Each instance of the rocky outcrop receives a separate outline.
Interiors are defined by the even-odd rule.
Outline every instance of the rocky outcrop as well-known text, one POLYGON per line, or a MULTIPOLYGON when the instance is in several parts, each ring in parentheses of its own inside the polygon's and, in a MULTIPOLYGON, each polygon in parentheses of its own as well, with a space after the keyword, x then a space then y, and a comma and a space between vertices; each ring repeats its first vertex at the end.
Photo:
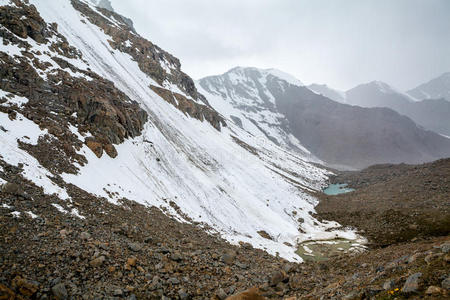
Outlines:
MULTIPOLYGON (((162 87, 169 85, 176 85, 186 96, 174 92, 175 97, 182 98, 182 105, 174 105, 192 117, 210 122, 218 131, 225 123, 209 105, 206 99, 203 95, 199 94, 192 79, 187 75, 181 71, 181 65, 179 60, 167 52, 137 34, 128 20, 112 10, 99 7, 101 14, 94 11, 87 5, 77 0, 71 0, 72 5, 85 16, 87 17, 89 21, 102 29, 108 35, 112 37, 109 41, 112 48, 128 54, 137 62, 140 69, 154 80, 162 87), (120 26, 112 23, 111 20, 118 22, 120 26), (200 105, 196 102, 202 102, 206 105, 200 105)), ((158 94, 165 94, 158 88, 158 94)), ((174 104, 173 100, 168 102, 174 104)), ((168 97, 163 98, 167 101, 168 97)))
POLYGON ((169 90, 155 86, 151 86, 151 89, 156 93, 162 98, 182 111, 192 117, 200 120, 201 121, 205 120, 209 122, 212 126, 218 130, 220 130, 221 126, 225 126, 225 123, 223 119, 216 111, 212 109, 208 106, 193 101, 178 93, 174 93, 169 90))
MULTIPOLYGON (((147 115, 136 102, 131 101, 125 94, 120 91, 110 82, 90 71, 80 70, 61 57, 81 59, 81 54, 67 43, 66 39, 58 33, 56 25, 47 25, 33 6, 16 0, 16 6, 0 6, 0 24, 4 26, 0 30, 4 43, 14 43, 23 49, 23 56, 13 58, 8 53, 0 52, 0 89, 28 99, 27 103, 21 106, 0 106, 1 111, 10 114, 19 113, 38 124, 42 128, 46 128, 55 139, 41 139, 39 147, 33 147, 22 144, 23 148, 37 156, 41 163, 55 173, 70 172, 76 172, 76 168, 56 168, 51 166, 53 159, 45 159, 44 153, 38 149, 45 149, 44 144, 63 149, 60 156, 61 161, 84 163, 84 159, 75 152, 82 146, 75 135, 69 130, 69 126, 77 127, 80 132, 92 135, 86 142, 99 158, 104 150, 109 156, 116 157, 117 153, 113 145, 121 143, 127 138, 139 136, 147 119, 147 115), (28 43, 16 37, 24 38, 30 37, 39 43, 46 43, 53 52, 52 58, 60 67, 49 72, 52 65, 48 62, 42 62, 39 58, 41 53, 30 51, 28 43), (68 71, 79 73, 79 77, 70 75, 68 71), (96 143, 99 147, 93 148, 91 143, 96 143), (53 42, 48 41, 52 37, 53 42), (46 77, 41 76, 46 73, 46 77)), ((0 99, 4 103, 7 99, 0 99)))
POLYGON ((29 37, 39 43, 45 43, 47 39, 52 35, 47 29, 47 26, 45 22, 41 17, 34 6, 30 5, 26 5, 20 1, 14 0, 14 6, 2 6, 0 9, 0 23, 14 34, 21 38, 25 39, 29 37))

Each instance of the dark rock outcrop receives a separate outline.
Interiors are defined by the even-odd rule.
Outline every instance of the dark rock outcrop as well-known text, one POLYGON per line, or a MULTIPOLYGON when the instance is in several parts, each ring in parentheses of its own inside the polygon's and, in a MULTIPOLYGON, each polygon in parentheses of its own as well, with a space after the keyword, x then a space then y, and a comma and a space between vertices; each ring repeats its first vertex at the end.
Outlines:
POLYGON ((22 147, 37 157, 50 170, 57 174, 66 171, 72 173, 76 172, 76 168, 61 167, 61 161, 84 163, 84 158, 74 151, 82 145, 69 129, 69 125, 77 127, 80 131, 85 133, 89 132, 93 137, 85 141, 99 158, 104 149, 108 155, 115 157, 117 153, 113 145, 121 143, 127 138, 139 136, 147 119, 147 113, 141 109, 137 103, 132 101, 111 83, 92 72, 78 69, 56 54, 69 58, 75 58, 82 59, 81 54, 67 43, 66 39, 57 32, 57 25, 47 25, 33 6, 16 0, 16 6, 0 6, 0 24, 14 32, 17 36, 11 34, 6 30, 0 28, 0 33, 5 43, 13 43, 24 49, 23 56, 13 58, 8 53, 0 52, 0 87, 3 91, 27 98, 28 102, 22 106, 0 107, 1 111, 10 114, 18 112, 36 123, 42 128, 46 128, 56 139, 42 139, 37 147, 23 144, 22 147), (24 38, 28 36, 40 43, 50 44, 49 38, 54 37, 60 42, 51 42, 50 49, 54 51, 53 60, 62 68, 48 74, 45 81, 40 73, 48 69, 50 65, 40 63, 37 57, 39 53, 27 50, 29 45, 20 41, 17 37, 24 38), (45 155, 53 154, 61 159, 58 167, 50 165, 53 160, 45 159, 45 155), (80 77, 71 76, 65 69, 79 73, 80 77), (46 148, 44 144, 49 145, 48 151, 40 151, 46 148), (64 149, 61 151, 55 153, 54 149, 64 149), (98 145, 94 150, 93 141, 98 145))
POLYGON ((150 87, 171 104, 175 104, 175 101, 168 101, 166 94, 172 93, 167 88, 165 92, 163 87, 168 84, 172 84, 176 86, 185 93, 187 97, 177 93, 173 93, 178 98, 182 99, 182 104, 175 106, 192 117, 210 122, 218 131, 225 123, 218 113, 211 108, 203 95, 199 94, 192 79, 187 75, 181 71, 181 65, 179 60, 156 45, 136 34, 133 28, 124 17, 108 9, 100 8, 99 9, 103 15, 93 11, 89 6, 77 0, 72 0, 72 5, 85 16, 89 19, 89 21, 102 29, 108 35, 112 37, 109 41, 112 48, 116 49, 128 54, 137 62, 140 69, 158 83, 162 87, 150 87), (113 24, 108 18, 113 19, 121 24, 120 27, 113 24), (203 101, 204 105, 197 104, 203 101))

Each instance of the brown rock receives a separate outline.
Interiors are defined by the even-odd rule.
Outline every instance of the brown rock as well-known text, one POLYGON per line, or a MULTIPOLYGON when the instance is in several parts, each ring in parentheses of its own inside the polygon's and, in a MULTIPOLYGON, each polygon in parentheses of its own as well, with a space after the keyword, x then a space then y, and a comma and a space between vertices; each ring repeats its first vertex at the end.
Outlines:
POLYGON ((0 285, 0 299, 3 300, 14 299, 16 298, 15 294, 12 290, 5 286, 1 284, 0 285))
POLYGON ((270 284, 271 286, 275 286, 279 283, 285 281, 289 278, 284 270, 279 270, 272 274, 271 278, 270 279, 270 284))
POLYGON ((302 286, 302 276, 298 274, 291 277, 290 277, 289 281, 289 285, 291 289, 296 290, 301 288, 302 286))
POLYGON ((262 230, 257 232, 261 237, 262 237, 266 239, 273 240, 273 239, 266 231, 262 230))
POLYGON ((259 289, 255 287, 253 288, 251 288, 241 293, 235 294, 225 299, 227 300, 265 300, 266 298, 261 295, 259 289))
POLYGON ((131 266, 136 266, 137 260, 137 258, 135 257, 131 257, 127 259, 127 264, 131 266))
POLYGON ((96 141, 92 138, 87 138, 86 141, 85 140, 87 146, 92 150, 95 155, 99 158, 102 156, 103 152, 103 148, 102 144, 96 141))
POLYGON ((221 261, 226 264, 231 265, 233 264, 235 259, 236 255, 234 252, 230 251, 228 252, 223 254, 221 258, 221 261))
POLYGON ((13 279, 12 283, 12 287, 20 292, 20 294, 29 298, 35 294, 38 290, 38 286, 34 284, 19 276, 17 276, 13 279))
POLYGON ((145 269, 143 267, 139 266, 137 266, 137 270, 142 273, 145 273, 145 269))
POLYGON ((17 195, 21 194, 19 185, 15 184, 16 183, 7 182, 1 186, 1 190, 3 193, 14 194, 12 195, 17 195))
POLYGON ((103 146, 103 148, 108 155, 112 158, 118 157, 117 156, 118 154, 116 148, 111 144, 107 144, 103 146))
POLYGON ((440 287, 434 286, 429 286, 425 293, 428 295, 438 295, 442 293, 442 289, 440 287))
POLYGON ((93 267, 98 267, 102 265, 105 260, 105 256, 101 256, 99 257, 94 259, 90 261, 90 265, 93 267))

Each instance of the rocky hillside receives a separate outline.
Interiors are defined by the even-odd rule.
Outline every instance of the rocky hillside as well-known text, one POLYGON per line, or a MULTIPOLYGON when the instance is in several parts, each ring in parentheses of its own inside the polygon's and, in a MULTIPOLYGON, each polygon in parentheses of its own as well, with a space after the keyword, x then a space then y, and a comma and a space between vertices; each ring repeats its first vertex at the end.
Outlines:
MULTIPOLYGON (((413 242, 394 243, 353 255, 341 255, 318 262, 292 263, 244 243, 234 247, 217 235, 209 234, 194 223, 181 223, 169 217, 161 209, 146 206, 124 199, 117 205, 103 198, 96 197, 72 185, 64 186, 73 201, 62 200, 56 194, 52 195, 23 176, 23 166, 18 167, 1 162, 3 180, 9 181, 1 189, 0 226, 0 298, 5 299, 246 299, 244 295, 253 299, 385 299, 404 298, 446 299, 449 294, 450 239, 443 237, 419 237, 413 242)), ((365 175, 365 181, 371 182, 372 175, 365 175)), ((382 178, 375 175, 372 179, 382 178)))
POLYGON ((340 172, 335 176, 331 178, 331 182, 347 183, 357 191, 336 196, 323 196, 317 208, 319 213, 326 218, 332 217, 347 225, 356 227, 364 231, 370 242, 378 246, 388 245, 393 242, 405 242, 417 237, 442 236, 450 235, 450 215, 448 203, 450 191, 450 159, 445 159, 421 165, 376 165, 357 172, 340 172))
POLYGON ((198 82, 199 89, 210 99, 214 106, 221 114, 226 115, 245 128, 257 127, 254 131, 260 130, 287 149, 296 150, 289 142, 285 142, 291 135, 315 156, 332 166, 339 168, 361 168, 377 163, 390 162, 394 163, 405 162, 415 163, 429 161, 450 155, 450 140, 437 134, 418 127, 412 120, 386 108, 364 108, 338 103, 314 92, 303 86, 273 75, 265 75, 265 70, 236 68, 220 76, 204 78, 198 82))
MULTIPOLYGON (((240 128, 219 114, 197 90, 191 78, 180 70, 180 60, 138 35, 126 19, 110 10, 94 6, 90 1, 64 0, 55 5, 45 1, 2 1, 0 8, 0 121, 0 159, 5 165, 17 167, 24 178, 42 189, 45 194, 56 196, 74 210, 76 199, 69 191, 72 186, 118 205, 125 199, 150 207, 157 207, 178 221, 201 225, 232 243, 247 242, 258 248, 293 261, 302 261, 297 254, 295 244, 310 237, 325 238, 337 235, 353 239, 359 238, 351 231, 341 230, 336 222, 319 222, 312 216, 317 200, 311 193, 323 188, 329 172, 310 163, 307 155, 292 154, 272 143, 240 128)), ((1 183, 10 182, 4 170, 0 168, 1 183)))

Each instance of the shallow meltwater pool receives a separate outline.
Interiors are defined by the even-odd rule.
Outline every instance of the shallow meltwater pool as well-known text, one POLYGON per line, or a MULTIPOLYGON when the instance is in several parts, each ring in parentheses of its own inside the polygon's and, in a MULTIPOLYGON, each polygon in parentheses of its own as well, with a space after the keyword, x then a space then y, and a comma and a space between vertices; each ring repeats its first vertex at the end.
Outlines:
POLYGON ((351 188, 347 188, 347 184, 330 184, 327 188, 323 190, 324 193, 328 195, 336 195, 351 192, 355 190, 351 188))
POLYGON ((305 261, 312 261, 317 262, 329 260, 332 257, 347 253, 356 253, 361 252, 365 250, 365 246, 357 242, 352 240, 342 239, 332 239, 328 240, 306 241, 299 244, 298 247, 297 254, 305 261))

